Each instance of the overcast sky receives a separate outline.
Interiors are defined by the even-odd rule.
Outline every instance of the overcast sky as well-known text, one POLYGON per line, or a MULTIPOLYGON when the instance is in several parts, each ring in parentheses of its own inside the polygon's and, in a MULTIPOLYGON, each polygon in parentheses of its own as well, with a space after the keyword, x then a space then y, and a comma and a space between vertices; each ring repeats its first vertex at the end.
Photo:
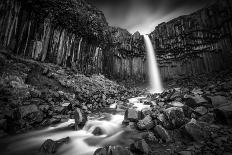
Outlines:
POLYGON ((191 13, 203 7, 211 4, 214 0, 86 0, 97 7, 102 11, 103 11, 107 20, 110 25, 125 28, 132 33, 138 31, 142 34, 147 34, 154 30, 155 26, 163 22, 165 22, 182 15, 191 13))

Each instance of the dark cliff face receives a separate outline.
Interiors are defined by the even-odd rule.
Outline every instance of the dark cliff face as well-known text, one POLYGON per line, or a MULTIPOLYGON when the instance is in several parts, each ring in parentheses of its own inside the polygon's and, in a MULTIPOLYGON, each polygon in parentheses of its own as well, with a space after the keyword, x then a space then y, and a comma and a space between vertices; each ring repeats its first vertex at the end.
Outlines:
POLYGON ((179 17, 168 22, 158 25, 155 29, 150 35, 152 41, 158 55, 160 64, 161 71, 164 77, 168 78, 177 77, 183 75, 191 75, 210 72, 219 70, 225 68, 229 67, 231 64, 232 44, 232 6, 230 1, 226 0, 221 0, 207 8, 202 9, 192 14, 184 16, 179 17))
MULTIPOLYGON (((143 37, 138 31, 133 35, 124 29, 109 26, 102 12, 100 11, 83 0, 7 0, 0 2, 0 44, 5 47, 10 48, 16 54, 42 61, 50 62, 65 66, 86 74, 99 73, 103 73, 115 78, 128 79, 145 80, 147 75, 146 56, 145 47, 143 37)), ((198 11, 190 15, 182 16, 169 22, 158 25, 153 32, 149 35, 153 44, 158 57, 161 73, 163 78, 173 78, 185 75, 191 75, 215 71, 230 66, 232 28, 231 18, 232 10, 231 2, 227 0, 222 0, 211 6, 198 11)))
POLYGON ((105 39, 105 36, 104 31, 108 25, 104 15, 101 11, 87 3, 86 1, 82 0, 27 0, 18 0, 22 5, 23 9, 33 13, 36 17, 40 19, 40 23, 44 21, 44 18, 48 18, 50 19, 53 26, 60 26, 64 28, 68 31, 76 34, 82 36, 84 36, 90 40, 94 40, 101 41, 105 39))

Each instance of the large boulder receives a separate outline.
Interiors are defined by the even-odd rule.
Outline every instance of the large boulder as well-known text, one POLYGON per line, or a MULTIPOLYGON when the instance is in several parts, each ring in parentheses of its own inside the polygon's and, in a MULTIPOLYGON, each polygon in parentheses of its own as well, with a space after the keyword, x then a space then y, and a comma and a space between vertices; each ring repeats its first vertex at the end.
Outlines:
POLYGON ((153 128, 154 127, 154 123, 150 115, 148 115, 143 119, 138 121, 137 125, 140 130, 145 130, 143 129, 149 130, 153 128))
POLYGON ((206 107, 202 106, 195 108, 195 110, 194 111, 199 114, 201 115, 205 115, 208 111, 208 109, 206 107))
POLYGON ((232 104, 228 105, 227 105, 219 107, 220 108, 215 109, 216 119, 218 121, 224 124, 231 125, 232 125, 232 104))
POLYGON ((138 121, 139 118, 138 111, 137 111, 134 109, 127 109, 125 112, 124 118, 125 120, 134 121, 138 121))
POLYGON ((182 108, 176 107, 171 107, 169 108, 164 110, 164 113, 170 124, 172 124, 172 129, 178 128, 182 126, 185 122, 185 118, 184 113, 182 108))
POLYGON ((144 139, 140 139, 142 140, 137 141, 134 143, 130 145, 130 149, 133 153, 134 152, 142 154, 148 154, 150 152, 150 148, 144 139))
POLYGON ((219 106, 224 106, 224 105, 228 104, 228 99, 227 101, 226 97, 222 96, 211 96, 213 97, 208 97, 211 99, 212 103, 212 105, 216 108, 221 107, 219 106))
POLYGON ((18 111, 19 117, 20 119, 24 119, 28 121, 30 123, 41 122, 43 119, 43 112, 40 111, 38 107, 34 104, 30 105, 27 105, 19 107, 18 111))
POLYGON ((172 139, 167 130, 160 125, 157 125, 155 128, 155 132, 158 136, 159 137, 164 141, 166 142, 170 142, 172 139))
POLYGON ((186 100, 185 98, 186 102, 185 101, 186 105, 192 108, 193 108, 204 105, 210 105, 208 101, 209 100, 207 100, 203 97, 199 95, 193 95, 195 96, 187 95, 185 96, 186 100))
POLYGON ((94 155, 131 155, 131 152, 126 148, 124 148, 120 146, 107 146, 109 147, 99 148, 94 152, 94 155))
POLYGON ((60 139, 56 141, 55 141, 51 139, 47 139, 42 145, 39 150, 39 151, 43 153, 50 154, 55 153, 60 146, 65 143, 68 143, 70 139, 71 138, 67 137, 65 138, 60 139))
POLYGON ((185 129, 188 134, 196 141, 203 141, 207 138, 209 138, 209 134, 207 130, 205 130, 204 126, 201 126, 203 125, 199 123, 194 119, 193 118, 190 122, 185 125, 185 129))
POLYGON ((87 116, 80 108, 76 108, 76 110, 74 112, 75 128, 76 130, 80 127, 78 126, 84 126, 87 121, 87 116))

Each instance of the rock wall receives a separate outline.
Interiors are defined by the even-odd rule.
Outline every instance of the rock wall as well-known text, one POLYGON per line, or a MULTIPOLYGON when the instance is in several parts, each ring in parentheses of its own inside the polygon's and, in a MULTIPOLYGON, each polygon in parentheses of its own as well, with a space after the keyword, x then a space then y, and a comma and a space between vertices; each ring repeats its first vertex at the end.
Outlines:
POLYGON ((194 75, 203 73, 207 73, 227 68, 231 66, 232 44, 232 3, 228 0, 221 0, 207 8, 202 9, 192 14, 184 16, 174 19, 169 22, 158 25, 155 29, 150 35, 153 45, 156 50, 158 54, 160 66, 161 73, 164 78, 173 78, 178 77, 184 75, 194 75))
POLYGON ((104 27, 108 26, 103 14, 95 10, 80 0, 74 2, 71 0, 60 1, 54 0, 50 0, 46 2, 40 0, 38 1, 32 1, 24 0, 26 1, 14 0, 6 0, 0 2, 0 44, 5 47, 9 48, 16 54, 34 59, 40 61, 55 63, 67 67, 71 67, 83 73, 102 73, 103 61, 102 45, 101 45, 104 27), (70 4, 78 5, 72 8, 70 4), (66 10, 68 6, 69 10, 66 10), (72 26, 68 25, 72 23, 72 26), (71 20, 69 24, 69 20, 71 20))
MULTIPOLYGON (((0 45, 11 49, 16 54, 34 59, 40 61, 55 63, 65 67, 70 67, 85 74, 102 73, 114 78, 125 79, 132 79, 141 81, 147 79, 147 67, 145 47, 143 37, 138 31, 132 35, 126 30, 119 28, 109 26, 102 12, 87 3, 83 0, 16 0, 2 0, 0 3, 0 45)), ((221 0, 211 6, 200 10, 192 14, 177 18, 165 23, 158 25, 153 32, 149 35, 153 43, 157 55, 162 76, 163 79, 177 78, 181 76, 190 76, 203 73, 207 73, 220 70, 231 66, 232 40, 232 6, 230 0, 221 0)))
MULTIPOLYGON (((182 16, 165 23, 158 25, 153 32, 149 34, 158 58, 160 70, 163 79, 177 78, 183 76, 189 76, 217 71, 227 68, 231 66, 232 44, 232 3, 228 0, 221 0, 207 8, 202 9, 189 15, 182 16)), ((130 41, 126 42, 122 39, 123 45, 127 45, 128 48, 117 48, 113 50, 114 55, 112 60, 113 64, 113 74, 120 76, 122 78, 127 79, 128 77, 142 80, 146 79, 147 69, 146 54, 144 47, 143 37, 137 34, 137 39, 133 40, 133 36, 130 36, 130 41), (138 42, 141 44, 133 44, 138 42), (139 49, 139 53, 138 51, 133 49, 139 49)))

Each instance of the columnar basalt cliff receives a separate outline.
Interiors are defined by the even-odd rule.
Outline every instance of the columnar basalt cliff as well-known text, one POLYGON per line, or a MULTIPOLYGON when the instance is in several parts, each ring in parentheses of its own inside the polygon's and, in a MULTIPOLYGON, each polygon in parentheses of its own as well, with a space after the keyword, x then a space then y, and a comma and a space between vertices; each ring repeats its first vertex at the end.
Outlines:
MULTIPOLYGON (((178 78, 184 76, 189 76, 217 71, 231 66, 232 44, 232 5, 230 1, 226 0, 219 1, 207 8, 204 8, 192 14, 179 17, 168 22, 159 24, 153 32, 149 34, 158 57, 159 65, 163 79, 178 78)), ((114 72, 122 76, 120 77, 142 77, 142 79, 146 78, 146 70, 147 66, 146 61, 146 54, 144 48, 144 43, 140 36, 136 41, 141 41, 137 49, 140 49, 139 55, 137 51, 129 52, 124 49, 118 50, 120 54, 117 53, 114 59, 114 72), (120 56, 122 55, 127 55, 126 57, 120 56), (130 53, 134 53, 133 57, 130 53)), ((131 44, 127 47, 133 47, 133 40, 131 44)))
POLYGON ((58 1, 60 0, 50 0, 46 1, 40 0, 32 0, 34 1, 26 0, 7 0, 5 1, 1 1, 0 6, 0 23, 1 27, 0 32, 0 42, 3 46, 11 49, 16 54, 42 61, 51 62, 67 67, 72 67, 75 69, 84 73, 89 73, 102 72, 102 42, 105 42, 105 30, 108 25, 103 14, 95 8, 91 6, 84 1, 80 0, 77 1, 73 0, 58 1))
MULTIPOLYGON (((137 32, 132 35, 126 30, 119 28, 109 26, 102 12, 98 10, 83 0, 66 0, 62 1, 58 0, 8 0, 0 2, 0 44, 5 47, 10 49, 16 54, 34 59, 40 61, 51 62, 66 67, 70 67, 85 74, 102 73, 114 78, 142 80, 146 80, 147 72, 145 44, 144 46, 143 36, 137 32)), ((169 22, 158 25, 153 32, 149 35, 152 41, 158 57, 160 69, 163 79, 176 78, 182 76, 191 75, 216 71, 230 66, 232 34, 232 3, 228 0, 222 0, 209 7, 198 11, 192 14, 184 16, 174 19, 169 22)))
POLYGON ((231 65, 232 43, 232 3, 228 0, 221 0, 207 8, 202 9, 190 15, 182 16, 171 21, 167 23, 163 23, 157 26, 155 30, 150 34, 154 46, 159 56, 160 67, 161 71, 163 77, 167 78, 171 78, 176 77, 183 75, 191 75, 203 73, 207 73, 215 71, 218 71, 231 65))

